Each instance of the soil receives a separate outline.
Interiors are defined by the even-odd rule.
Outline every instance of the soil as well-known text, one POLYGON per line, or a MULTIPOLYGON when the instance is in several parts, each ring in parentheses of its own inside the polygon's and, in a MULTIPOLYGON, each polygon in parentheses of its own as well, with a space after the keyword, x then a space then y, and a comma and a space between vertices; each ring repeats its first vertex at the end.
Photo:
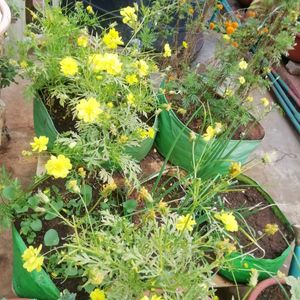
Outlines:
POLYGON ((257 300, 287 300, 291 299, 291 292, 290 294, 291 287, 287 285, 273 285, 268 287, 258 296, 257 300), (284 289, 287 295, 286 296, 283 290, 284 289), (287 296, 288 294, 288 298, 287 296))
POLYGON ((266 235, 257 242, 265 251, 265 254, 252 243, 244 234, 239 231, 233 234, 244 248, 244 252, 253 250, 252 254, 257 258, 268 258, 273 259, 281 255, 284 250, 288 247, 287 243, 283 237, 284 236, 290 244, 294 239, 293 232, 277 218, 271 207, 264 208, 270 204, 264 199, 262 194, 254 187, 244 186, 246 185, 240 182, 237 188, 244 190, 225 193, 221 195, 224 202, 225 207, 232 209, 250 208, 255 206, 256 208, 252 210, 253 214, 247 209, 247 215, 245 214, 245 210, 243 210, 243 215, 248 225, 255 230, 256 237, 259 237, 263 232, 266 224, 277 224, 280 230, 271 236, 266 235))
MULTIPOLYGON (((265 132, 263 128, 258 121, 251 121, 245 126, 246 125, 241 125, 237 128, 235 132, 231 138, 233 140, 260 140, 264 138, 265 132)), ((195 132, 199 132, 201 130, 203 122, 202 121, 199 117, 195 117, 188 125, 187 127, 195 132)), ((183 124, 187 124, 190 119, 195 111, 197 110, 197 106, 191 106, 190 110, 190 114, 188 111, 188 113, 184 115, 175 113, 179 119, 183 124)), ((176 103, 176 97, 173 97, 173 95, 166 95, 167 99, 176 103)), ((229 128, 232 124, 226 124, 229 128)), ((219 100, 222 101, 222 99, 219 100)))

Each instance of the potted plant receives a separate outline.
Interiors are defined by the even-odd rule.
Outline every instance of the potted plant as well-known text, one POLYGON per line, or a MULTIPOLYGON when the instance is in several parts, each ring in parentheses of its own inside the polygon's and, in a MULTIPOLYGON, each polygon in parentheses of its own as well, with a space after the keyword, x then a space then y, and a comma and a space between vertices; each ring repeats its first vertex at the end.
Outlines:
POLYGON ((266 300, 270 299, 274 299, 274 297, 285 299, 295 299, 299 294, 299 280, 294 277, 290 276, 288 277, 270 278, 262 281, 258 283, 256 287, 252 291, 247 299, 250 300, 266 299, 266 300))
MULTIPOLYGON (((201 65, 196 68, 190 68, 186 61, 178 58, 185 50, 175 48, 165 60, 164 66, 172 65, 166 68, 167 76, 159 97, 161 112, 159 116, 159 131, 156 141, 157 150, 164 156, 170 151, 170 161, 189 171, 193 170, 191 155, 192 151, 196 152, 196 157, 200 157, 203 150, 208 144, 218 140, 218 135, 227 130, 229 142, 220 163, 220 173, 228 169, 227 159, 245 162, 251 152, 258 146, 264 135, 263 127, 254 119, 260 120, 273 106, 267 98, 261 98, 261 108, 253 104, 253 97, 250 92, 252 86, 267 87, 271 84, 265 77, 269 71, 268 65, 277 64, 280 60, 281 54, 287 50, 292 42, 286 31, 278 31, 279 21, 283 18, 290 23, 294 20, 289 5, 285 4, 277 9, 276 13, 272 11, 264 20, 251 16, 241 25, 225 16, 221 21, 210 24, 210 30, 218 31, 223 34, 216 51, 216 57, 205 65, 201 65), (170 150, 174 140, 179 142, 170 150), (255 118, 250 113, 254 108, 255 118), (258 34, 257 28, 261 28, 258 34), (248 52, 252 49, 253 53, 248 52)), ((288 27, 291 34, 295 28, 288 27)))
POLYGON ((291 226, 284 215, 267 192, 260 187, 255 181, 248 177, 240 174, 237 177, 238 182, 229 193, 220 194, 219 202, 222 208, 218 210, 233 211, 239 225, 238 230, 230 232, 237 242, 238 251, 234 251, 228 255, 229 263, 226 268, 220 270, 220 274, 230 280, 235 282, 244 283, 248 282, 251 276, 251 269, 257 269, 259 281, 274 276, 275 276, 284 263, 291 251, 294 240, 294 234, 291 226), (241 253, 245 254, 241 258, 241 253))
MULTIPOLYGON (((101 37, 90 35, 85 27, 95 28, 97 19, 91 10, 87 11, 82 5, 78 4, 75 11, 65 16, 60 8, 46 8, 44 16, 37 12, 34 16, 35 22, 29 25, 28 39, 20 47, 20 64, 27 76, 33 80, 30 89, 34 97, 34 125, 37 136, 45 136, 49 138, 49 148, 53 147, 58 134, 64 144, 68 141, 72 145, 69 149, 78 155, 82 151, 82 156, 89 159, 92 166, 105 169, 105 165, 112 164, 121 169, 133 168, 138 169, 137 162, 143 159, 151 149, 156 133, 157 121, 154 113, 157 105, 155 94, 152 89, 149 75, 156 67, 151 57, 141 52, 136 44, 125 44, 119 32, 114 27, 108 28, 102 32, 101 37), (27 56, 28 50, 39 60, 39 67, 34 60, 28 60, 27 56), (84 149, 79 145, 84 144, 89 146, 84 149), (123 49, 118 50, 119 45, 125 45, 123 49), (91 154, 83 153, 87 149, 91 154), (69 41, 61 44, 62 40, 69 41), (43 35, 38 37, 37 32, 43 35), (90 158, 93 152, 94 159, 90 158), (61 31, 61 25, 65 30, 61 31)), ((135 19, 133 26, 135 32, 140 25, 139 21, 135 19)))

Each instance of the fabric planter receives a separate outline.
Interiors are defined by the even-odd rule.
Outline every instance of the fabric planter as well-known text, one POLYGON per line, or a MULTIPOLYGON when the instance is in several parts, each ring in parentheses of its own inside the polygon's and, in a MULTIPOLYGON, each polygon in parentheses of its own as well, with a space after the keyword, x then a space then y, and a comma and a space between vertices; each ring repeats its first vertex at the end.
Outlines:
MULTIPOLYGON (((242 253, 234 252, 226 257, 231 260, 228 263, 228 269, 223 269, 219 271, 222 276, 232 281, 236 281, 238 283, 248 283, 251 275, 251 269, 256 269, 259 273, 259 280, 263 280, 271 277, 277 274, 278 270, 281 268, 288 256, 292 250, 292 246, 290 244, 282 253, 279 257, 272 259, 256 258, 250 255, 246 255, 242 257, 242 253), (247 269, 243 266, 247 263, 247 269)), ((271 207, 277 218, 284 224, 292 231, 292 227, 284 215, 275 203, 271 196, 264 190, 252 179, 244 175, 240 175, 236 178, 243 183, 255 186, 258 191, 262 194, 267 202, 272 205, 271 207)))
POLYGON ((23 267, 22 254, 27 248, 22 238, 14 225, 12 229, 13 245, 13 280, 13 288, 17 296, 22 297, 35 299, 52 300, 58 300, 60 292, 59 291, 47 273, 42 269, 40 272, 34 271, 30 273, 25 269, 23 267))
MULTIPOLYGON (((33 108, 34 112, 34 127, 36 136, 47 136, 49 139, 48 147, 51 149, 58 134, 58 133, 45 105, 40 98, 34 98, 34 104, 33 108)), ((150 151, 154 143, 154 139, 148 138, 141 142, 140 147, 128 147, 125 152, 138 162, 145 158, 150 151)), ((159 118, 155 117, 154 125, 153 126, 157 132, 158 124, 158 119, 159 118)))
MULTIPOLYGON (((159 115, 158 133, 156 139, 156 146, 161 155, 165 157, 167 156, 172 146, 174 146, 173 150, 169 157, 170 162, 190 172, 193 172, 193 165, 192 144, 190 140, 190 134, 192 130, 185 126, 179 119, 173 110, 168 110, 170 111, 163 110, 159 115), (173 145, 177 139, 176 146, 173 145)), ((245 163, 249 156, 257 147, 261 142, 261 140, 230 140, 227 144, 222 156, 217 158, 220 162, 218 164, 218 172, 223 174, 227 172, 231 161, 235 161, 245 163)), ((196 134, 195 149, 195 159, 200 158, 206 146, 206 143, 199 134, 196 134)), ((158 95, 160 104, 167 103, 167 100, 163 94, 158 95)))

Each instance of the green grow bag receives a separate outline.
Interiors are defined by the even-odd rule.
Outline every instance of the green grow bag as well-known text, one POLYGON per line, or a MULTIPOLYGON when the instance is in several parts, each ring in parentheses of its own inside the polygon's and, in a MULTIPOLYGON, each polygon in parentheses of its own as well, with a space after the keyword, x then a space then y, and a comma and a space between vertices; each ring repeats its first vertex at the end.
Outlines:
MULTIPOLYGON (((190 141, 190 134, 192 130, 185 126, 179 119, 172 109, 168 111, 163 110, 159 115, 158 133, 156 139, 156 147, 162 156, 166 157, 178 136, 180 136, 170 155, 169 159, 172 164, 179 166, 189 172, 193 172, 193 165, 192 144, 190 141)), ((262 140, 230 140, 218 164, 218 172, 224 174, 228 172, 228 168, 230 164, 230 161, 234 161, 241 162, 242 164, 246 162, 249 156, 260 144, 262 140)), ((195 144, 195 160, 200 157, 204 150, 206 145, 206 143, 200 135, 196 134, 197 138, 195 144)), ((167 100, 163 94, 158 94, 160 104, 161 103, 167 103, 167 100)))
POLYGON ((24 298, 29 298, 41 300, 58 300, 60 292, 59 291, 49 276, 43 269, 39 272, 36 271, 30 272, 23 268, 22 254, 27 248, 22 238, 15 227, 14 225, 12 229, 13 245, 13 288, 17 296, 24 298))
MULTIPOLYGON (((282 267, 285 261, 292 250, 292 246, 290 244, 282 253, 280 256, 274 259, 255 258, 250 255, 246 255, 241 257, 242 254, 238 252, 233 252, 226 257, 230 260, 226 269, 221 269, 219 272, 222 276, 232 281, 236 281, 238 283, 248 283, 251 275, 251 269, 256 269, 259 273, 259 280, 263 280, 271 277, 277 274, 278 270, 282 267), (248 266, 245 269, 245 263, 248 266)), ((293 232, 291 225, 268 193, 252 179, 244 175, 240 175, 236 178, 240 181, 249 185, 255 186, 258 191, 262 194, 267 202, 274 206, 271 207, 277 218, 284 224, 293 232)))
MULTIPOLYGON (((34 100, 33 108, 34 114, 34 127, 36 136, 45 136, 49 138, 49 142, 48 147, 51 149, 58 134, 58 133, 45 105, 44 104, 41 99, 36 97, 34 100)), ((138 162, 145 158, 150 151, 154 143, 154 139, 148 138, 143 140, 139 147, 128 147, 125 152, 138 162)), ((155 115, 155 120, 153 126, 156 132, 158 128, 158 119, 155 115)))

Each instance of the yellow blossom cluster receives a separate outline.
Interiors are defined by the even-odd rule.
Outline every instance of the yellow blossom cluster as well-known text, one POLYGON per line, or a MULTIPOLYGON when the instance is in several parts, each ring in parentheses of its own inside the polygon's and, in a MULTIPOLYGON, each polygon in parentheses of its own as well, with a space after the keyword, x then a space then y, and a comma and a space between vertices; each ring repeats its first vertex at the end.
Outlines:
POLYGON ((207 142, 213 139, 216 135, 220 134, 223 130, 223 126, 220 122, 216 122, 218 123, 215 123, 215 127, 209 126, 207 128, 205 133, 203 134, 202 135, 203 140, 207 142))
POLYGON ((100 108, 100 104, 95 98, 91 97, 89 98, 80 100, 78 104, 76 105, 77 117, 81 120, 86 123, 91 123, 96 121, 99 116, 104 111, 100 108))
POLYGON ((235 217, 232 212, 224 212, 222 211, 221 213, 217 213, 213 216, 218 220, 220 220, 223 224, 226 230, 231 232, 235 232, 238 231, 238 224, 235 218, 235 217))
POLYGON ((111 28, 108 33, 103 36, 103 41, 106 46, 111 49, 115 49, 120 45, 124 45, 124 42, 122 41, 122 37, 119 36, 119 32, 114 29, 116 28, 111 28))
POLYGON ((41 271, 44 260, 44 257, 41 255, 40 254, 42 247, 42 245, 41 245, 37 248, 32 247, 34 246, 30 246, 23 252, 22 257, 23 263, 24 261, 23 267, 29 272, 31 272, 35 270, 38 272, 40 272, 41 271))
POLYGON ((136 13, 136 7, 132 7, 128 6, 124 8, 123 7, 120 11, 120 15, 124 18, 122 20, 124 24, 128 24, 127 25, 134 28, 137 22, 138 18, 137 14, 136 13))
POLYGON ((55 179, 60 178, 66 178, 72 168, 72 163, 71 165, 70 159, 61 154, 60 153, 57 157, 52 155, 45 165, 45 168, 47 172, 47 174, 53 176, 55 179))
POLYGON ((178 231, 182 231, 186 230, 191 231, 193 230, 193 227, 196 223, 192 216, 189 214, 187 214, 187 215, 179 217, 176 223, 176 228, 178 231))

